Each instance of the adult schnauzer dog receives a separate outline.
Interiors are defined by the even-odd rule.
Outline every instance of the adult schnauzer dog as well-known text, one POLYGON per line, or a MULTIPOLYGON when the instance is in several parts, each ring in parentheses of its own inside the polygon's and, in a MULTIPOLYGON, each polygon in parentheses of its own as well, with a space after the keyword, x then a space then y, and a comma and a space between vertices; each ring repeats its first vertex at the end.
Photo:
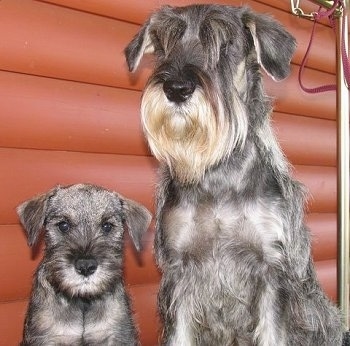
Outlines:
POLYGON ((161 164, 161 178, 157 194, 157 225, 155 247, 157 261, 163 273, 158 300, 161 318, 164 323, 163 345, 250 345, 271 346, 342 345, 342 328, 340 314, 323 293, 317 280, 310 252, 310 235, 303 222, 304 191, 300 184, 291 178, 288 165, 272 132, 269 117, 271 110, 270 102, 264 93, 259 69, 260 65, 274 80, 281 80, 289 74, 289 64, 295 48, 295 39, 278 23, 269 17, 257 14, 245 7, 210 5, 194 5, 185 7, 164 7, 150 17, 125 50, 129 70, 134 71, 145 53, 153 53, 155 57, 155 69, 144 90, 141 105, 141 115, 144 131, 152 151, 161 164))
POLYGON ((37 242, 42 229, 45 229, 45 237, 46 247, 44 257, 37 270, 28 310, 25 321, 23 345, 76 345, 138 345, 137 334, 133 321, 128 297, 124 288, 122 276, 123 228, 127 228, 136 248, 140 250, 142 234, 147 230, 151 217, 147 209, 135 202, 97 186, 81 184, 65 187, 56 187, 47 193, 25 202, 18 207, 18 214, 27 234, 30 247, 37 242))

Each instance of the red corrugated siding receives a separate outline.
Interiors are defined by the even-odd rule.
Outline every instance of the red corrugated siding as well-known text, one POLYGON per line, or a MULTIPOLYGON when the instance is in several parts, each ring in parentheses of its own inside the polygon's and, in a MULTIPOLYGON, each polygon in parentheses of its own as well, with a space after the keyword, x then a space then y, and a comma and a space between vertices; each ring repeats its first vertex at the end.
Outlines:
MULTIPOLYGON (((130 0, 126 1, 104 0, 2 0, 0 4, 0 29, 3 34, 0 39, 0 195, 0 278, 0 346, 17 345, 21 336, 24 313, 31 284, 31 276, 42 255, 42 246, 34 256, 27 246, 24 234, 18 223, 15 208, 20 202, 59 183, 92 182, 115 190, 144 204, 152 210, 157 163, 150 155, 142 134, 139 119, 139 102, 142 88, 151 70, 150 64, 144 64, 136 76, 128 73, 123 54, 123 49, 149 14, 163 3, 178 5, 190 4, 189 0, 130 0)), ((297 77, 299 66, 308 42, 312 23, 292 16, 289 1, 250 0, 245 3, 257 11, 269 13, 282 22, 297 39, 298 48, 293 60, 291 77, 278 84, 265 77, 267 93, 276 98, 273 125, 282 148, 296 169, 293 174, 308 187, 311 195, 306 219, 313 236, 313 253, 319 278, 328 295, 336 299, 336 211, 336 93, 313 95, 305 94, 298 86, 297 77)), ((153 234, 151 230, 145 240, 144 250, 137 259, 130 242, 126 241, 125 276, 139 325, 142 345, 157 345, 159 327, 156 314, 156 296, 159 274, 155 266, 152 251, 153 234)), ((311 86, 335 82, 335 45, 332 29, 327 25, 318 25, 313 47, 304 74, 305 84, 311 86)), ((305 0, 302 5, 306 11, 315 9, 315 5, 305 0)), ((241 1, 217 0, 214 2, 241 5, 241 1)))

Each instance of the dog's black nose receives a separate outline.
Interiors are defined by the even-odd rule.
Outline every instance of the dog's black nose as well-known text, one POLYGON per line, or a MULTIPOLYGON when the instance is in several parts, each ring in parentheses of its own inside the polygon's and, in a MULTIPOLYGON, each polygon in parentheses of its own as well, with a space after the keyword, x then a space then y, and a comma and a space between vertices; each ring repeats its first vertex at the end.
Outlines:
POLYGON ((164 92, 169 101, 180 103, 186 101, 193 93, 195 89, 195 84, 190 80, 167 80, 169 81, 164 82, 163 87, 164 92))
POLYGON ((76 260, 75 264, 75 268, 78 273, 86 277, 92 275, 96 270, 98 266, 97 262, 95 259, 91 258, 80 258, 76 260))

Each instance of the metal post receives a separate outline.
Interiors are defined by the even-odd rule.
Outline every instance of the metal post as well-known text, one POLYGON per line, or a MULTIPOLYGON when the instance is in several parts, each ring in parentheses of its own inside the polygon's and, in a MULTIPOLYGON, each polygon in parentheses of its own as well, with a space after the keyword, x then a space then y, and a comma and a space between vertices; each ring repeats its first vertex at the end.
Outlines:
POLYGON ((337 275, 338 281, 338 299, 339 305, 344 315, 344 326, 348 331, 349 327, 349 236, 349 144, 349 92, 344 78, 344 74, 341 50, 342 40, 345 40, 345 46, 347 51, 348 43, 348 22, 349 0, 344 1, 345 7, 343 11, 343 15, 338 18, 337 31, 337 121, 338 131, 337 135, 338 141, 337 149, 338 151, 338 192, 338 271, 337 275))
MULTIPOLYGON (((348 331, 350 324, 349 319, 350 310, 349 312, 350 298, 349 290, 350 266, 350 231, 349 226, 350 222, 349 218, 350 210, 349 196, 350 190, 350 170, 349 166, 350 162, 349 117, 349 93, 350 85, 347 85, 344 76, 343 63, 349 63, 343 61, 342 52, 342 46, 344 43, 345 51, 348 52, 348 36, 349 32, 348 25, 348 18, 350 9, 349 4, 350 0, 343 0, 343 8, 337 8, 334 13, 337 18, 337 103, 337 144, 338 180, 337 184, 338 194, 338 256, 337 271, 338 303, 344 315, 344 326, 348 331)), ((314 18, 313 13, 305 14, 299 6, 299 0, 291 0, 291 9, 293 14, 305 18, 314 18)), ((328 9, 334 7, 334 0, 310 0, 313 2, 328 9)))

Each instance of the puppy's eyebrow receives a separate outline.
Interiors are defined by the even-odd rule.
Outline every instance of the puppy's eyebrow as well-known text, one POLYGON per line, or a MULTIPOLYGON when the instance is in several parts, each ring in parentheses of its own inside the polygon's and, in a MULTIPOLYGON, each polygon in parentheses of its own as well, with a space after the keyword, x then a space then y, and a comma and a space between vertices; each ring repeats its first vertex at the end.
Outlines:
POLYGON ((71 223, 72 219, 72 217, 67 214, 62 214, 50 213, 46 216, 45 220, 45 224, 49 222, 51 223, 58 222, 63 220, 71 223))
POLYGON ((121 221, 123 217, 121 214, 115 213, 107 213, 102 215, 100 220, 102 221, 100 222, 113 221, 121 221))

